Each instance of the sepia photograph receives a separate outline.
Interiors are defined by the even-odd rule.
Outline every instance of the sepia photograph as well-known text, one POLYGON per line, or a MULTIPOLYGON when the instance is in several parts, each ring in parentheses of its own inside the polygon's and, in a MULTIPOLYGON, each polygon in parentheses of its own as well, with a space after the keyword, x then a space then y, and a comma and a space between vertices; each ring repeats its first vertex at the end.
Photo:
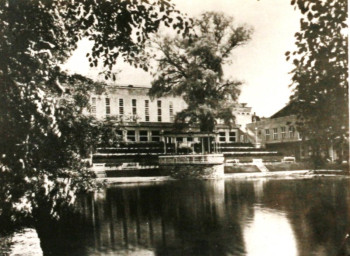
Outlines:
POLYGON ((348 0, 0 0, 0 256, 270 256, 350 256, 350 180, 349 156, 348 0))

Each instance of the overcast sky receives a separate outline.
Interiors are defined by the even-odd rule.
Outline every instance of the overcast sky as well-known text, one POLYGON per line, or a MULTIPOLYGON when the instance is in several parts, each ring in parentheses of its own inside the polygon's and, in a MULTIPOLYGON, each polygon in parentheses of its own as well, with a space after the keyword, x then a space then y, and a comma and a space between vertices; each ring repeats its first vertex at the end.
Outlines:
MULTIPOLYGON (((290 0, 173 0, 179 10, 184 12, 191 16, 196 16, 205 11, 218 11, 223 12, 234 17, 238 24, 246 24, 254 28, 252 39, 248 44, 240 48, 234 49, 231 65, 224 68, 225 76, 244 81, 244 84, 241 89, 241 95, 239 101, 248 103, 258 115, 268 117, 275 113, 288 102, 291 91, 289 88, 291 75, 289 73, 292 69, 291 63, 286 62, 284 53, 294 49, 294 35, 299 29, 299 22, 300 16, 299 12, 290 5, 290 0)), ((66 64, 64 69, 93 78, 97 77, 98 70, 90 68, 87 60, 85 56, 87 51, 91 48, 91 43, 87 41, 82 41, 76 51, 66 64)), ((117 64, 117 68, 122 70, 118 77, 117 83, 122 84, 130 84, 146 86, 150 86, 152 78, 149 74, 141 70, 137 70, 121 62, 117 64)))

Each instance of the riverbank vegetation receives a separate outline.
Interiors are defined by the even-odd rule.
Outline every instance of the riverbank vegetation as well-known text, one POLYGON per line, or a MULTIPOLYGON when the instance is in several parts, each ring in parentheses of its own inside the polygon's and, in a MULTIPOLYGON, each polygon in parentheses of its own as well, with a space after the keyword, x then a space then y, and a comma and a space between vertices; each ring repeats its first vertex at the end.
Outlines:
POLYGON ((90 67, 103 63, 106 78, 115 78, 111 70, 117 59, 122 58, 130 64, 147 69, 147 63, 139 60, 145 44, 150 34, 155 33, 161 25, 172 26, 180 33, 188 33, 190 25, 168 0, 152 1, 102 1, 98 3, 88 0, 66 1, 57 0, 51 1, 6 0, 0 2, 0 169, 0 225, 2 230, 12 227, 12 224, 40 223, 40 218, 59 218, 62 209, 74 202, 75 194, 93 187, 92 174, 88 172, 82 159, 86 156, 91 146, 98 142, 96 133, 106 128, 82 114, 82 109, 88 105, 87 93, 89 84, 61 71, 60 66, 75 50, 80 39, 87 38, 95 43, 89 56, 90 67))
POLYGON ((294 65, 292 72, 292 87, 294 91, 291 100, 295 112, 298 116, 298 130, 304 138, 310 142, 312 155, 316 168, 324 165, 329 157, 329 149, 335 150, 341 161, 349 159, 349 118, 348 53, 348 2, 344 0, 315 1, 307 0, 292 0, 291 4, 299 10, 303 16, 300 21, 300 31, 295 34, 296 51, 286 53, 287 59, 292 61, 294 65))

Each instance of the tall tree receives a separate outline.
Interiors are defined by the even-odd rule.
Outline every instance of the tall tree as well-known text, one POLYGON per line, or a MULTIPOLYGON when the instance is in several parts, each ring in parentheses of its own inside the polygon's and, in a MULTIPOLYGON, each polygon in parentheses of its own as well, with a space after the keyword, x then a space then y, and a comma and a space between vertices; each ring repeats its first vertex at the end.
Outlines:
POLYGON ((348 113, 349 109, 348 92, 348 48, 347 21, 348 17, 347 13, 348 7, 346 0, 332 0, 322 1, 300 0, 296 1, 294 0, 290 3, 298 8, 303 15, 300 21, 300 31, 295 34, 297 50, 294 53, 286 52, 287 60, 292 59, 295 67, 292 72, 293 76, 294 95, 290 96, 299 119, 298 129, 303 137, 308 139, 311 143, 315 159, 319 159, 323 156, 327 156, 327 149, 332 145, 338 148, 344 148, 344 144, 348 143, 349 118, 348 113))
POLYGON ((246 43, 250 38, 252 30, 244 26, 234 26, 232 17, 228 17, 221 13, 208 12, 202 14, 198 19, 193 20, 194 35, 185 38, 179 37, 165 37, 155 41, 155 48, 161 54, 158 58, 158 70, 154 75, 155 79, 152 83, 152 87, 150 91, 150 96, 162 96, 171 94, 177 96, 182 95, 188 106, 188 107, 176 116, 176 122, 182 124, 191 124, 195 123, 199 124, 201 131, 213 131, 216 119, 222 119, 227 123, 231 123, 235 120, 232 114, 232 102, 234 102, 239 94, 239 86, 242 82, 226 79, 224 78, 223 65, 229 63, 231 54, 234 49, 246 43))
MULTIPOLYGON (((184 34, 188 29, 189 24, 185 22, 169 0, 135 1, 118 0, 110 1, 78 0, 70 1, 62 0, 42 1, 32 0, 0 1, 0 165, 0 217, 10 217, 6 220, 18 221, 20 217, 35 218, 34 213, 41 207, 46 208, 48 214, 58 215, 58 205, 71 202, 79 188, 89 184, 89 175, 80 159, 85 153, 87 144, 91 143, 90 138, 94 138, 89 125, 90 121, 81 115, 81 107, 71 103, 61 104, 57 101, 57 97, 66 98, 66 90, 61 84, 64 76, 69 81, 69 77, 61 73, 60 66, 71 54, 81 37, 86 37, 95 42, 89 59, 90 65, 97 66, 100 60, 106 68, 106 78, 112 75, 111 70, 118 57, 139 67, 140 56, 149 35, 157 31, 162 24, 171 25, 184 34)), ((73 99, 86 105, 86 94, 76 89, 73 99)), ((141 67, 147 69, 147 63, 142 62, 141 67)))

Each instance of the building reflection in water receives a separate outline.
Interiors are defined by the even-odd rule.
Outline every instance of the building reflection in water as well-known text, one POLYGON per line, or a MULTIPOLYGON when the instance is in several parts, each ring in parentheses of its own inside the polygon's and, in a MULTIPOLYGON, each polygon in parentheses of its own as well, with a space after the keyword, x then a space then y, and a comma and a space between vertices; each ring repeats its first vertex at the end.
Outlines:
MULTIPOLYGON (((203 182, 175 183, 166 186, 120 187, 106 190, 105 196, 101 193, 94 195, 93 203, 88 211, 93 225, 93 243, 87 251, 101 252, 116 251, 120 254, 142 249, 146 251, 152 249, 156 255, 224 255, 228 254, 245 255, 242 232, 238 217, 240 213, 232 210, 237 204, 226 204, 225 195, 225 180, 203 182)), ((87 213, 86 206, 83 212, 87 213)))
MULTIPOLYGON (((191 255, 296 255, 300 256, 313 255, 336 255, 350 223, 349 214, 350 197, 348 189, 349 182, 336 182, 334 187, 332 181, 324 182, 313 180, 309 181, 297 180, 280 181, 276 180, 239 181, 227 180, 218 180, 216 181, 185 181, 151 185, 120 186, 109 188, 101 193, 83 197, 79 202, 80 218, 75 221, 80 228, 74 228, 76 233, 69 235, 79 241, 74 248, 69 248, 71 255, 191 255)), ((67 240, 67 235, 61 235, 65 240, 61 244, 67 240)), ((55 243, 59 242, 57 237, 55 243)))

